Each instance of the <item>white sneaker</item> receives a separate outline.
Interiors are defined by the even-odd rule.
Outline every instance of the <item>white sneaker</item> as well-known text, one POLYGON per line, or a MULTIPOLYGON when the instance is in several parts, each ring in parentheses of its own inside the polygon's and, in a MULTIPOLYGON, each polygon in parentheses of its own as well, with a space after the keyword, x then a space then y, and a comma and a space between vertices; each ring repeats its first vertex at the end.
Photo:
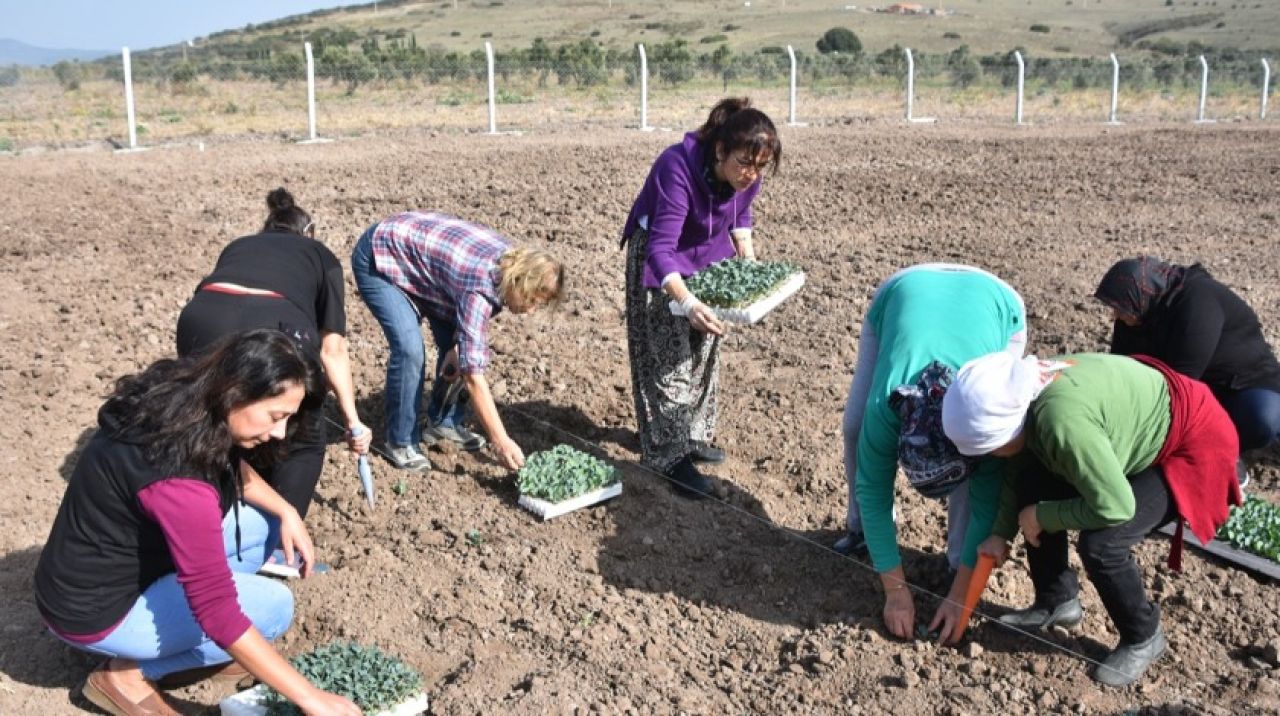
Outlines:
POLYGON ((419 451, 417 445, 409 445, 396 447, 388 445, 385 448, 385 457, 395 468, 403 470, 425 472, 431 470, 431 465, 429 459, 419 451))

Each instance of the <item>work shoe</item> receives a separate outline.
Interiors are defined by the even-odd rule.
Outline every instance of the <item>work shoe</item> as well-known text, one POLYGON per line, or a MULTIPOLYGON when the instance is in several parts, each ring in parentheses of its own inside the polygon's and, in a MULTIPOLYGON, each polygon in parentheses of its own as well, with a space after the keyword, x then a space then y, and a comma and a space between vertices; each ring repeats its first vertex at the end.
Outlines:
POLYGON ((182 716, 171 706, 160 692, 154 691, 138 702, 131 701, 113 682, 108 666, 106 661, 89 674, 82 688, 82 694, 85 699, 112 716, 182 716))
POLYGON ((1025 630, 1038 629, 1043 631, 1057 625, 1069 628, 1078 625, 1083 619, 1082 607, 1078 598, 1073 598, 1051 609, 1046 607, 1034 604, 1029 608, 1012 612, 999 617, 999 623, 1025 630))
POLYGON ((864 558, 869 556, 869 553, 864 533, 860 531, 848 531, 832 545, 832 549, 841 555, 864 558))
POLYGON ((1143 642, 1130 645, 1120 644, 1095 670, 1092 677, 1097 681, 1108 686, 1121 687, 1129 685, 1141 677, 1152 663, 1163 654, 1168 645, 1162 628, 1158 625, 1155 634, 1143 642))
POLYGON ((698 471, 694 465, 692 456, 686 456, 665 472, 666 477, 672 480, 674 489, 679 495, 692 499, 700 499, 709 495, 713 489, 713 485, 710 479, 698 471))
POLYGON ((238 690, 252 685, 254 678, 246 669, 234 661, 227 663, 195 668, 171 673, 157 680, 156 685, 163 689, 178 689, 207 680, 216 684, 227 684, 232 685, 238 690))
POLYGON ((473 452, 483 449, 487 444, 487 440, 482 436, 472 432, 462 425, 451 426, 447 425, 436 425, 430 427, 424 432, 423 436, 428 446, 434 445, 438 442, 451 442, 457 445, 462 451, 473 452))
POLYGON ((696 462, 711 464, 719 464, 724 462, 726 458, 726 454, 723 449, 701 441, 691 441, 692 459, 696 462))
POLYGON ((425 472, 431 470, 431 464, 427 457, 421 453, 416 445, 396 446, 386 445, 385 450, 385 457, 395 468, 403 470, 425 472))

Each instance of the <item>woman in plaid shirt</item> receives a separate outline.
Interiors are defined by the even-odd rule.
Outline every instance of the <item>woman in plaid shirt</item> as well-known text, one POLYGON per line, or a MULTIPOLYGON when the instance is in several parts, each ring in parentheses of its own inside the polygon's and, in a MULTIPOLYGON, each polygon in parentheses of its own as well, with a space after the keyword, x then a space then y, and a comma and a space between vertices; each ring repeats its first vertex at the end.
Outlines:
POLYGON ((359 238, 352 255, 352 269, 360 295, 384 330, 390 349, 384 399, 389 460, 400 469, 427 471, 431 465, 419 446, 423 436, 419 411, 424 385, 425 352, 420 330, 422 317, 428 321, 437 351, 435 375, 427 416, 430 424, 427 438, 452 440, 473 451, 484 446, 484 440, 463 428, 461 408, 444 400, 450 383, 461 379, 471 396, 477 417, 501 462, 511 470, 524 464, 523 452, 507 433, 498 414, 485 374, 490 364, 489 321, 505 308, 518 315, 562 298, 565 278, 564 265, 539 248, 513 247, 506 238, 486 227, 441 213, 405 212, 376 223, 359 238))

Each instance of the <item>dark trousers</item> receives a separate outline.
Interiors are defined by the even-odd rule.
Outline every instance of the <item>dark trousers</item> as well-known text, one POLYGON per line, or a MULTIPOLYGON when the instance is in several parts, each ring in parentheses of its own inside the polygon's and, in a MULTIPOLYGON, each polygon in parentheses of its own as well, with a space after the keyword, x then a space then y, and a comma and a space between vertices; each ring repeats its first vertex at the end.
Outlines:
POLYGON ((1280 440, 1280 393, 1263 388, 1251 388, 1243 390, 1215 392, 1216 396, 1228 414, 1238 433, 1241 452, 1268 447, 1280 440))
MULTIPOLYGON (((1141 574, 1131 548, 1152 531, 1176 518, 1176 508, 1160 469, 1154 466, 1129 477, 1135 500, 1135 515, 1125 523, 1108 528, 1080 531, 1077 548, 1083 564, 1124 644, 1138 643, 1152 637, 1159 626, 1160 610, 1146 595, 1141 574)), ((1040 534, 1040 547, 1027 546, 1029 564, 1038 605, 1052 607, 1076 597, 1079 590, 1078 577, 1068 564, 1068 534, 1064 532, 1040 534)), ((1071 485, 1037 462, 1019 477, 1018 509, 1037 502, 1079 498, 1079 494, 1071 485)))
MULTIPOLYGON (((228 336, 239 332, 262 328, 282 330, 318 355, 320 337, 313 321, 286 299, 262 296, 236 295, 210 291, 198 291, 181 312, 177 327, 177 349, 180 356, 191 355, 202 351, 228 336)), ((300 426, 296 437, 289 446, 287 455, 273 466, 254 464, 255 468, 270 485, 305 518, 322 470, 326 445, 326 432, 321 411, 315 411, 308 425, 300 426)))

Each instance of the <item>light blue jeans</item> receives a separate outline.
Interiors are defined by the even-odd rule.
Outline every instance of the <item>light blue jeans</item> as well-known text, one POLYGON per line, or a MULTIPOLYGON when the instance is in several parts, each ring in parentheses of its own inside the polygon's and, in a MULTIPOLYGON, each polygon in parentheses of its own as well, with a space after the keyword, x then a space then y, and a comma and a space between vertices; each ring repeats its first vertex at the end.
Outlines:
MULTIPOLYGON (((410 298, 376 269, 372 247, 372 228, 357 241, 351 257, 352 272, 361 297, 382 328, 389 347, 386 382, 383 396, 388 444, 397 447, 416 445, 421 441, 420 407, 424 390, 425 349, 420 328, 421 318, 410 298)), ((426 417, 434 424, 456 426, 463 418, 463 407, 460 402, 450 406, 449 414, 442 414, 442 400, 449 384, 440 377, 440 368, 446 355, 456 343, 456 328, 447 322, 427 316, 437 353, 435 375, 426 417)))
MULTIPOLYGON (((194 618, 176 574, 171 573, 151 584, 116 628, 102 640, 92 644, 68 643, 77 648, 99 655, 136 661, 146 679, 155 680, 174 672, 230 662, 232 657, 210 640, 194 618)), ((238 555, 235 538, 236 520, 234 510, 228 513, 222 524, 224 545, 237 591, 240 608, 267 640, 273 640, 286 631, 292 620, 294 602, 292 592, 278 581, 255 574, 269 556, 277 541, 278 521, 241 502, 239 513, 241 537, 238 555)))

